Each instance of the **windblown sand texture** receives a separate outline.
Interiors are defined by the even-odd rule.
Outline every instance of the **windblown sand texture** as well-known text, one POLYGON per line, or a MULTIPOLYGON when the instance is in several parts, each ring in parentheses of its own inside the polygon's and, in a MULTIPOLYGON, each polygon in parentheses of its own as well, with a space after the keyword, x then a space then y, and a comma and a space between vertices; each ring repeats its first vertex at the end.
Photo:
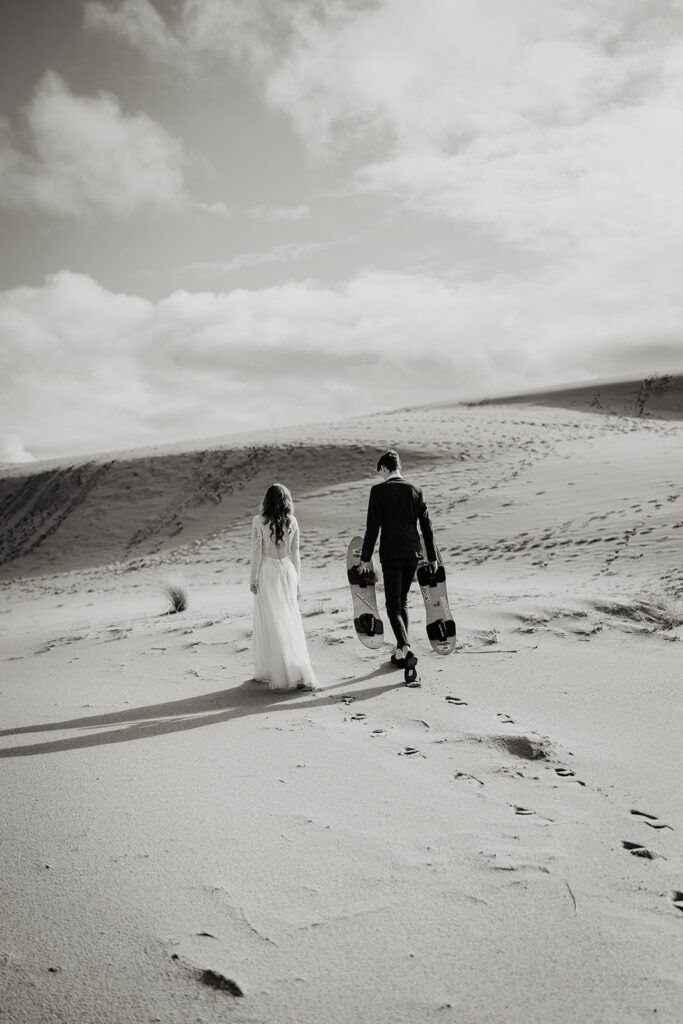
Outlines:
POLYGON ((0 491, 0 1019, 17 1024, 230 1021, 246 1024, 428 1024, 596 1024, 683 1020, 682 606, 683 586, 683 387, 674 376, 651 384, 641 409, 642 382, 605 385, 502 403, 429 407, 234 440, 4 470, 0 491), (362 528, 377 452, 389 445, 404 453, 405 474, 424 487, 448 572, 450 601, 458 626, 458 650, 445 660, 430 652, 417 585, 410 605, 423 689, 408 691, 387 664, 391 648, 370 652, 355 639, 345 569, 347 539, 362 528), (248 590, 249 521, 267 484, 277 478, 292 487, 302 532, 302 611, 321 691, 293 698, 272 694, 250 681, 251 596, 248 590), (180 574, 187 581, 189 608, 170 616, 163 585, 180 574))

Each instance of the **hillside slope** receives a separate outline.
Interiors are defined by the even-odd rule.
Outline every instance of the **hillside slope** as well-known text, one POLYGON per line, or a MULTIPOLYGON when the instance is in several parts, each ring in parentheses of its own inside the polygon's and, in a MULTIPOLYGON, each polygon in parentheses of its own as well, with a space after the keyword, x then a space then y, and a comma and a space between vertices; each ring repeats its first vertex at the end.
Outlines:
POLYGON ((487 399, 473 404, 527 404, 539 406, 591 411, 602 414, 671 419, 683 419, 683 374, 666 374, 626 380, 573 385, 487 399))
POLYGON ((192 451, 148 452, 60 466, 20 468, 0 480, 0 580, 99 567, 119 571, 158 566, 204 567, 216 573, 244 573, 249 554, 250 524, 267 484, 280 479, 292 489, 304 537, 308 567, 322 570, 330 561, 341 568, 348 537, 363 529, 369 487, 374 482, 377 453, 390 444, 403 452, 405 473, 425 488, 442 552, 454 572, 478 572, 488 587, 563 586, 558 579, 598 582, 611 576, 677 591, 683 580, 683 508, 680 468, 683 463, 683 424, 651 417, 634 418, 512 404, 403 410, 315 428, 305 427, 250 439, 250 443, 192 451))

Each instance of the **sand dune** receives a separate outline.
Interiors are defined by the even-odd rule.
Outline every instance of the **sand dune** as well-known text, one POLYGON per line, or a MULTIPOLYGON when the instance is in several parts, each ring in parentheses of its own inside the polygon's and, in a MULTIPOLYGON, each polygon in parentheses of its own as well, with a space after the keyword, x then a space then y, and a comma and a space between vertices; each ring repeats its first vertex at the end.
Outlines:
POLYGON ((21 573, 52 571, 91 566, 158 551, 208 537, 242 522, 256 504, 273 475, 284 474, 297 493, 311 486, 358 478, 374 452, 361 447, 307 444, 291 445, 276 443, 166 454, 162 452, 131 458, 111 458, 26 472, 0 480, 0 513, 3 525, 0 540, 0 560, 4 573, 18 562, 21 573))
POLYGON ((679 533, 683 519, 680 479, 681 433, 675 423, 656 419, 608 418, 558 409, 455 405, 436 409, 403 410, 339 424, 290 430, 237 445, 199 450, 162 452, 49 467, 23 467, 0 480, 0 580, 114 564, 137 569, 167 561, 181 565, 220 558, 229 546, 231 565, 247 556, 249 521, 267 484, 276 478, 286 481, 295 494, 314 566, 340 557, 350 527, 362 528, 368 484, 372 481, 377 452, 390 443, 402 450, 407 474, 417 475, 429 491, 442 549, 456 566, 486 565, 489 573, 544 579, 556 571, 581 579, 606 576, 618 569, 625 578, 681 583, 679 533))
POLYGON ((680 420, 683 416, 683 374, 660 374, 630 380, 606 381, 551 388, 526 393, 483 400, 480 404, 527 404, 581 410, 587 410, 608 415, 617 415, 635 417, 650 417, 680 420))
POLYGON ((0 1009, 16 1024, 188 1020, 312 1024, 351 1021, 480 1024, 681 1021, 683 884, 680 727, 683 560, 683 426, 674 415, 612 415, 543 405, 509 403, 415 409, 210 445, 18 468, 0 480, 0 680, 1 866, 0 1009), (406 691, 381 654, 366 651, 353 636, 344 560, 347 538, 361 528, 377 450, 391 444, 405 453, 406 472, 424 487, 449 572, 451 600, 459 628, 457 654, 439 660, 422 637, 423 612, 417 590, 410 604, 424 687, 406 691), (276 477, 293 487, 303 538, 303 615, 322 691, 293 699, 266 693, 250 680, 251 599, 247 589, 249 521, 266 484, 276 477), (161 583, 179 570, 188 580, 190 607, 169 617, 161 583))

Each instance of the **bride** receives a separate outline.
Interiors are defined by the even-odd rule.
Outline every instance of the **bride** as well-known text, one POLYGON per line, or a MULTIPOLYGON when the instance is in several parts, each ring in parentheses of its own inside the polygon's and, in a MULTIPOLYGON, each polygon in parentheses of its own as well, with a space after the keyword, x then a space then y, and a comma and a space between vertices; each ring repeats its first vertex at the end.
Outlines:
POLYGON ((300 572, 299 527, 293 512, 293 502, 289 490, 281 484, 272 484, 265 493, 260 514, 254 517, 252 525, 251 568, 251 592, 255 595, 253 639, 254 679, 268 683, 271 690, 299 690, 310 691, 316 689, 316 679, 310 661, 301 617, 298 605, 300 572))

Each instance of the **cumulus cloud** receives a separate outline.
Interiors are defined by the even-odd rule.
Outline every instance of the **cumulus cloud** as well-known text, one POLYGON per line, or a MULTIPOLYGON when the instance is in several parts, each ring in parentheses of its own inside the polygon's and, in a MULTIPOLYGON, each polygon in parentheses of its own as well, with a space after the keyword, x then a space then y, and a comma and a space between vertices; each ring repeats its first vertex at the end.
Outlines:
MULTIPOLYGON (((312 152, 334 156, 341 147, 355 147, 357 188, 382 193, 425 215, 465 223, 508 244, 531 250, 579 245, 588 251, 596 239, 607 238, 607 249, 681 229, 683 202, 678 185, 683 169, 683 123, 679 115, 683 69, 678 0, 522 0, 512 5, 508 0, 424 0, 418 13, 412 0, 384 0, 368 5, 345 0, 332 4, 300 0, 183 0, 174 17, 164 21, 147 0, 88 4, 90 25, 116 33, 154 58, 181 50, 184 63, 213 54, 247 69, 268 105, 285 113, 312 152)), ((253 214, 264 219, 287 219, 286 212, 261 206, 253 214)), ((293 207, 288 217, 305 216, 305 207, 293 207)))
POLYGON ((250 0, 249 4, 241 0, 182 0, 165 20, 149 0, 88 0, 84 6, 84 26, 88 30, 117 38, 137 49, 155 63, 172 65, 179 74, 193 74, 206 67, 207 60, 212 58, 244 61, 252 70, 261 70, 271 63, 280 38, 290 32, 297 17, 319 6, 319 0, 250 0))
POLYGON ((115 215, 128 214, 144 205, 170 210, 181 207, 186 201, 183 171, 184 155, 182 145, 167 134, 162 127, 144 113, 127 114, 123 112, 116 97, 105 92, 92 97, 75 95, 61 76, 50 71, 40 81, 26 110, 23 134, 14 131, 6 120, 0 122, 0 204, 10 207, 28 207, 63 215, 80 216, 100 211, 115 215))
POLYGON ((361 153, 355 180, 361 189, 379 192, 428 217, 452 220, 512 246, 554 257, 579 250, 598 263, 613 259, 625 243, 640 251, 643 263, 658 255, 675 259, 683 220, 683 200, 679 186, 683 169, 683 123, 679 115, 683 73, 683 44, 679 33, 680 4, 645 0, 521 0, 513 5, 504 0, 425 0, 417 17, 412 0, 383 0, 376 5, 334 4, 292 15, 291 30, 280 38, 263 73, 263 90, 269 104, 286 113, 310 149, 321 153, 365 141, 361 153))
POLYGON ((463 279, 448 283, 428 276, 365 271, 334 288, 306 280, 262 289, 194 292, 178 291, 159 301, 111 292, 86 275, 61 272, 38 287, 15 288, 0 294, 0 429, 31 437, 34 452, 91 450, 214 435, 332 418, 433 400, 475 397, 557 381, 681 369, 680 330, 683 319, 683 297, 672 304, 666 291, 651 291, 648 304, 616 280, 619 296, 588 291, 588 271, 578 263, 571 278, 548 269, 539 285, 501 274, 494 282, 463 279), (647 345, 656 330, 659 343, 657 358, 668 362, 653 365, 647 345))
POLYGON ((153 5, 149 0, 124 0, 116 5, 102 3, 104 2, 86 2, 84 9, 84 23, 86 28, 95 31, 106 32, 120 37, 132 45, 143 49, 152 57, 160 61, 174 61, 182 55, 182 45, 153 5))
POLYGON ((18 434, 10 433, 0 433, 0 463, 27 463, 35 461, 34 456, 26 449, 24 440, 18 434))
POLYGON ((379 132, 385 146, 408 152, 429 148, 453 150, 479 136, 578 122, 609 101, 627 99, 627 89, 653 72, 666 39, 662 16, 653 17, 648 0, 634 0, 626 6, 614 0, 521 0, 513 5, 503 0, 424 0, 417 15, 411 0, 384 0, 374 5, 336 4, 297 13, 292 6, 292 30, 278 46, 265 83, 268 100, 291 116, 301 134, 313 143, 324 143, 332 136, 343 142, 356 137, 359 131, 379 132))

